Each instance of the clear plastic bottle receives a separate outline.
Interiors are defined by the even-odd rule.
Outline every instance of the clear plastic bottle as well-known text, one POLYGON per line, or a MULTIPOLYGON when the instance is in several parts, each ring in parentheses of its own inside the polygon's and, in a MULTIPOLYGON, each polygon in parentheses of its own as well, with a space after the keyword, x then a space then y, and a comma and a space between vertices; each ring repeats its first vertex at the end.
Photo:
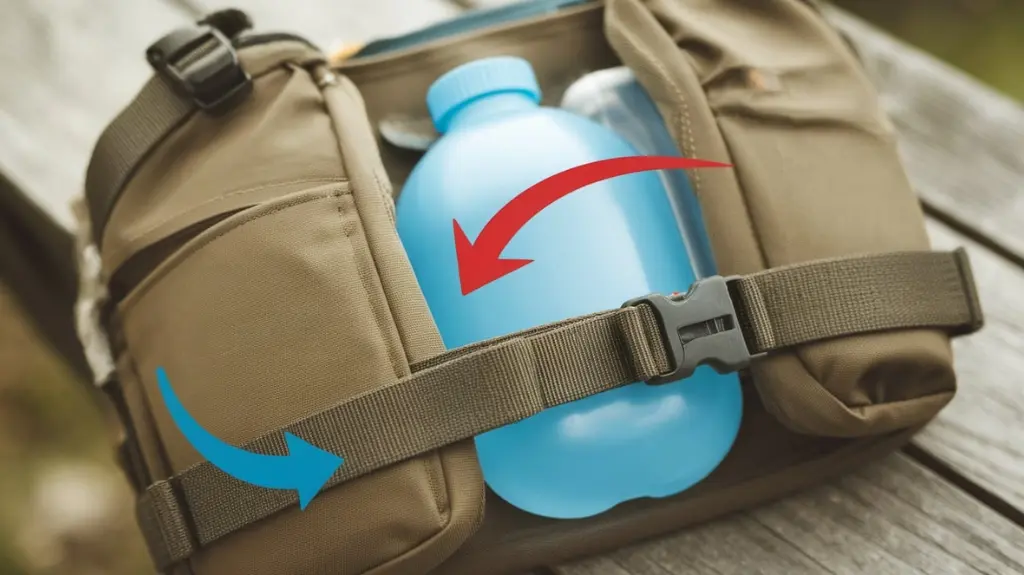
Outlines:
MULTIPOLYGON (((526 188, 563 170, 600 159, 638 155, 637 150, 613 131, 565 109, 539 107, 540 93, 530 64, 519 58, 501 57, 474 61, 447 73, 431 86, 426 101, 440 136, 410 175, 397 202, 397 229, 445 344, 451 348, 579 315, 617 307, 629 299, 650 293, 686 292, 696 276, 663 185, 656 172, 637 173, 599 182, 562 198, 531 219, 500 254, 505 258, 531 258, 533 263, 465 295, 461 292, 452 221, 456 219, 471 241, 498 210, 526 188)), ((730 450, 739 426, 743 405, 738 377, 701 367, 691 378, 658 386, 635 383, 548 410, 526 420, 478 435, 476 445, 485 480, 494 492, 510 503, 532 513, 561 519, 592 516, 630 498, 671 496, 693 485, 715 468, 730 450)))
MULTIPOLYGON (((591 72, 574 83, 564 93, 561 104, 562 108, 590 119, 614 131, 627 140, 642 154, 663 156, 680 155, 680 151, 668 131, 655 104, 627 66, 591 72)), ((698 201, 685 172, 681 170, 666 170, 659 173, 666 188, 697 277, 701 278, 716 274, 714 261, 698 201)))

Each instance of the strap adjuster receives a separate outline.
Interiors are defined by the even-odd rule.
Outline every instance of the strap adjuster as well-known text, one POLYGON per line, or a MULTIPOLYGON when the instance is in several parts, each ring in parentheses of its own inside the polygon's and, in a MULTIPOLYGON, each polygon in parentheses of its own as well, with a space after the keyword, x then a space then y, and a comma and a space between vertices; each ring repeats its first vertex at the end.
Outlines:
POLYGON ((699 365, 708 364, 720 373, 735 372, 748 366, 754 357, 749 351, 728 288, 728 281, 732 278, 713 276, 696 281, 685 295, 671 297, 659 294, 652 294, 629 300, 622 307, 646 305, 654 312, 668 356, 670 371, 647 380, 648 384, 658 385, 673 382, 691 376, 699 365))
POLYGON ((208 25, 199 25, 174 30, 149 47, 145 54, 151 66, 185 96, 191 98, 200 109, 215 115, 224 113, 252 92, 252 81, 250 75, 241 67, 237 53, 229 39, 220 30, 208 25))

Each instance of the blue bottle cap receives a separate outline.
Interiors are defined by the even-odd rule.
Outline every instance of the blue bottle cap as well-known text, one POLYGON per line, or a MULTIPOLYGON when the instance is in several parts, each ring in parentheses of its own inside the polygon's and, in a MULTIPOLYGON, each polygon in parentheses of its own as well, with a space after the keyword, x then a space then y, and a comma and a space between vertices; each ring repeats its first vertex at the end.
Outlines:
POLYGON ((437 79, 428 90, 426 100, 428 109, 436 129, 441 133, 446 132, 452 117, 457 110, 469 101, 485 95, 500 92, 520 92, 527 95, 539 103, 541 98, 541 92, 532 67, 529 62, 522 58, 507 56, 480 59, 454 68, 437 79))

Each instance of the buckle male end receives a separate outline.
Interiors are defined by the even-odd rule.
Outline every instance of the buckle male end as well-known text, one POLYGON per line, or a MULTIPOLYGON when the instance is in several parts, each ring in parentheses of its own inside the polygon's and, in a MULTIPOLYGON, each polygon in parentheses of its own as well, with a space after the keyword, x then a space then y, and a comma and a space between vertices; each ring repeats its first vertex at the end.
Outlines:
POLYGON ((685 295, 670 297, 658 293, 628 300, 622 307, 646 305, 654 312, 669 359, 670 371, 647 380, 648 384, 657 385, 674 382, 691 376, 699 365, 708 364, 719 373, 729 373, 741 370, 748 366, 754 356, 750 353, 740 327, 734 304, 728 291, 728 283, 732 278, 713 276, 696 281, 685 295))
POLYGON ((195 25, 174 30, 149 47, 146 52, 147 59, 151 66, 185 96, 191 98, 200 109, 213 115, 223 114, 249 95, 252 90, 251 76, 243 69, 230 39, 218 29, 208 25, 195 25))

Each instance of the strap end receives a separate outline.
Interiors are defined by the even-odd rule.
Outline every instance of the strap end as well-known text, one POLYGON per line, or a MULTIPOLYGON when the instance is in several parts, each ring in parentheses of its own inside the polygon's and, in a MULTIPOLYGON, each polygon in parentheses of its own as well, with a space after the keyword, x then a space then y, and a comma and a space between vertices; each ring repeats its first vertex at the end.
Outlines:
POLYGON ((969 312, 969 321, 959 328, 950 333, 954 336, 967 335, 981 330, 984 325, 984 316, 980 301, 969 258, 966 248, 959 246, 953 253, 959 274, 966 304, 969 312))

